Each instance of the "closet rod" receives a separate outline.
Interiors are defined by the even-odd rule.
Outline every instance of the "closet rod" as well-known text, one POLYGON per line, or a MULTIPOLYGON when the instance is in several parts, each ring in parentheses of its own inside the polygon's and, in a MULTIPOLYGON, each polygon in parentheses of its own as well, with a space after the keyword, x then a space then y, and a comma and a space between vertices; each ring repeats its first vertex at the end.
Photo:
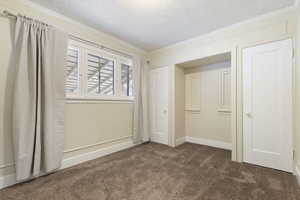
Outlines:
MULTIPOLYGON (((77 36, 70 34, 68 34, 71 39, 91 45, 101 49, 109 52, 112 53, 128 58, 132 59, 134 57, 131 55, 127 54, 120 51, 116 50, 110 48, 96 43, 85 39, 83 39, 77 36)), ((16 19, 17 17, 18 16, 6 10, 4 10, 1 14, 2 16, 7 17, 8 17, 16 19)))

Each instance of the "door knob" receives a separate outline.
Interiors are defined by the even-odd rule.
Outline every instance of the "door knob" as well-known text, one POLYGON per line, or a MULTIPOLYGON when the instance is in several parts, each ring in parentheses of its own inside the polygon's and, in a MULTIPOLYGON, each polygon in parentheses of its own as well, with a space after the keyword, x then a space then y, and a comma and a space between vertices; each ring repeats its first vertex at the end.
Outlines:
POLYGON ((252 117, 252 115, 249 111, 247 114, 246 112, 246 116, 250 118, 252 117))
POLYGON ((167 114, 167 110, 165 108, 163 111, 164 114, 167 114))

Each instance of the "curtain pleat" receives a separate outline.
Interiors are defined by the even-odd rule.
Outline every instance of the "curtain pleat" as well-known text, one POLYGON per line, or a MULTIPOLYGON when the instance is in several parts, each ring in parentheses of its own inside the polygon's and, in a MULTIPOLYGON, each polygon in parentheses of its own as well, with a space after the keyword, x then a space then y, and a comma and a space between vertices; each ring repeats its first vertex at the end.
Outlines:
POLYGON ((13 56, 14 62, 12 67, 16 68, 16 72, 13 103, 13 134, 14 150, 16 170, 16 179, 20 181, 36 177, 53 171, 61 167, 64 138, 64 77, 65 73, 64 69, 66 60, 67 42, 67 35, 46 24, 20 16, 18 16, 16 24, 15 35, 15 42, 13 50, 13 56))
POLYGON ((135 102, 134 106, 133 129, 133 140, 136 144, 145 142, 149 141, 149 128, 148 121, 149 117, 148 106, 148 68, 145 59, 142 58, 138 56, 134 56, 134 70, 133 74, 134 80, 134 90, 135 102))

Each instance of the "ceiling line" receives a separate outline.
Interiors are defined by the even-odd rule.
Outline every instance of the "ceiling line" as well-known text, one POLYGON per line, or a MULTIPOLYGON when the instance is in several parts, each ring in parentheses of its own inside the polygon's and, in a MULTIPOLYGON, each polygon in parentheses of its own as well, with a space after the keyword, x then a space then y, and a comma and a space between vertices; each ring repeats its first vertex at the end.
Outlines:
POLYGON ((195 40, 198 40, 206 37, 211 34, 216 34, 220 32, 225 31, 228 29, 232 29, 240 27, 246 24, 257 22, 260 22, 258 21, 269 19, 276 16, 288 13, 288 12, 297 11, 297 7, 294 6, 296 5, 293 5, 291 6, 273 11, 269 13, 265 14, 236 23, 210 32, 201 35, 195 36, 197 37, 190 38, 186 40, 180 41, 176 43, 162 47, 161 48, 150 51, 148 52, 150 53, 162 51, 167 48, 168 48, 188 42, 195 40))

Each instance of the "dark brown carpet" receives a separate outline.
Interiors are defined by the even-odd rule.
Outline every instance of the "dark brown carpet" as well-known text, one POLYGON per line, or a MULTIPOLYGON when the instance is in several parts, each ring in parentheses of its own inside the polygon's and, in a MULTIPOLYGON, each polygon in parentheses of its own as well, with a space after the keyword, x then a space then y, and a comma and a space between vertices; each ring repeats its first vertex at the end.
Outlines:
POLYGON ((300 192, 295 177, 290 174, 279 171, 251 165, 235 163, 230 161, 230 152, 210 147, 187 143, 175 149, 162 145, 150 143, 117 153, 67 169, 45 177, 37 179, 31 182, 11 187, 0 191, 0 199, 3 200, 230 200, 296 200, 300 199, 300 192))

